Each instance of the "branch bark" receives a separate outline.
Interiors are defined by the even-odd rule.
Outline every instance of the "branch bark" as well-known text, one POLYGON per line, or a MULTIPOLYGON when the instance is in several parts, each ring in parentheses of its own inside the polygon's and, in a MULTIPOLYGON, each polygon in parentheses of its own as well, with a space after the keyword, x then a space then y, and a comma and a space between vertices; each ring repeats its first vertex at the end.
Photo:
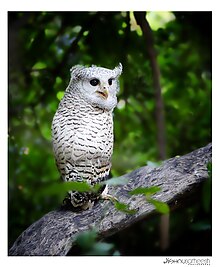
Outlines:
POLYGON ((184 156, 172 158, 163 162, 161 166, 154 168, 147 166, 142 167, 121 177, 129 179, 127 185, 113 186, 109 188, 109 193, 117 197, 119 201, 130 205, 130 207, 138 211, 133 215, 124 213, 119 211, 108 201, 102 202, 98 202, 92 209, 81 212, 76 212, 60 210, 51 211, 33 224, 22 233, 15 242, 9 251, 9 255, 66 255, 74 244, 79 233, 95 228, 98 232, 100 238, 106 237, 119 231, 139 220, 152 214, 155 210, 154 206, 147 202, 143 195, 136 195, 130 196, 128 192, 138 187, 146 187, 157 186, 161 187, 161 191, 155 195, 155 199, 168 203, 175 206, 177 202, 181 202, 182 197, 193 191, 200 183, 208 178, 207 164, 212 161, 212 144, 196 150, 184 156))

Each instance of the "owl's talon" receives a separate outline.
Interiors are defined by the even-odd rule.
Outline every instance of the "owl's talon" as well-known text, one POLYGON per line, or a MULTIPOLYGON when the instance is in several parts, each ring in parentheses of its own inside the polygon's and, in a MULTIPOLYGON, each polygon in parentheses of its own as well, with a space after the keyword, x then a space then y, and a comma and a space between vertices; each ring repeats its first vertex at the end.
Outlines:
POLYGON ((118 202, 118 199, 114 196, 108 194, 104 194, 103 196, 102 194, 100 198, 103 200, 109 200, 113 202, 118 202))
POLYGON ((107 184, 104 190, 100 196, 100 199, 105 200, 109 200, 114 203, 114 202, 118 202, 118 199, 116 197, 109 194, 108 193, 108 186, 107 184))

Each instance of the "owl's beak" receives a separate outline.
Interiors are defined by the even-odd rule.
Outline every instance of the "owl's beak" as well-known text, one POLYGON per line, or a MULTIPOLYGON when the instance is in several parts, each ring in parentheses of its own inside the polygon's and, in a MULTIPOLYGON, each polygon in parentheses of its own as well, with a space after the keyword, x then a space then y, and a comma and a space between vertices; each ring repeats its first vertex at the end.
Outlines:
POLYGON ((96 91, 98 95, 102 97, 103 99, 107 99, 108 97, 108 91, 109 90, 105 89, 101 91, 96 91))

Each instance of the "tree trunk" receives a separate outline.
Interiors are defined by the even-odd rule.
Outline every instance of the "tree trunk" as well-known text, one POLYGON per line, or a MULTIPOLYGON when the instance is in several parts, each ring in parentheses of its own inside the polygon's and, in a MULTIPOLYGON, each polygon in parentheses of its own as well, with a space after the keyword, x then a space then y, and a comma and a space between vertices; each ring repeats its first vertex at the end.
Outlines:
MULTIPOLYGON (((153 35, 149 24, 146 18, 146 12, 134 12, 135 18, 142 30, 146 45, 146 49, 149 59, 152 71, 153 83, 155 94, 155 102, 156 106, 155 113, 156 117, 157 135, 157 142, 159 154, 159 160, 165 160, 166 156, 166 145, 165 130, 164 107, 161 90, 160 79, 160 70, 159 66, 157 62, 157 56, 154 47, 153 35)), ((160 230, 160 244, 161 250, 166 250, 169 246, 169 214, 161 215, 160 230)))
POLYGON ((156 52, 154 47, 153 36, 151 29, 148 22, 146 18, 146 12, 134 12, 134 15, 138 25, 141 27, 146 45, 146 51, 148 55, 150 64, 151 65, 153 81, 153 85, 155 93, 155 100, 156 106, 155 113, 156 117, 157 133, 157 141, 159 153, 159 159, 163 161, 166 157, 166 147, 165 130, 164 107, 161 91, 160 78, 160 70, 159 66, 157 62, 157 57, 156 52))

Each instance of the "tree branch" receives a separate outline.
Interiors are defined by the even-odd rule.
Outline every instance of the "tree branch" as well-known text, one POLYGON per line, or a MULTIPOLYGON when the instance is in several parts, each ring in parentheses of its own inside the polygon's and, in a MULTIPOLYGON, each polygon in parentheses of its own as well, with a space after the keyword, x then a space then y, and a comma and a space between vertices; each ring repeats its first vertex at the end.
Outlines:
POLYGON ((138 210, 135 214, 127 214, 116 209, 113 204, 107 201, 101 202, 100 200, 92 209, 80 212, 76 212, 60 210, 51 211, 33 224, 22 233, 15 242, 9 251, 9 255, 66 255, 73 245, 79 233, 95 228, 98 232, 100 238, 106 237, 119 231, 148 215, 155 211, 154 206, 147 202, 143 195, 136 195, 130 196, 128 192, 138 187, 146 187, 157 186, 161 187, 161 191, 155 194, 155 199, 168 203, 175 206, 176 201, 180 202, 181 196, 185 196, 187 193, 192 192, 195 187, 208 178, 207 164, 212 160, 212 146, 210 144, 205 147, 201 148, 181 157, 175 157, 163 162, 161 166, 154 168, 147 165, 121 177, 129 179, 128 183, 124 185, 109 187, 109 193, 117 197, 119 201, 130 205, 130 208, 138 210))

